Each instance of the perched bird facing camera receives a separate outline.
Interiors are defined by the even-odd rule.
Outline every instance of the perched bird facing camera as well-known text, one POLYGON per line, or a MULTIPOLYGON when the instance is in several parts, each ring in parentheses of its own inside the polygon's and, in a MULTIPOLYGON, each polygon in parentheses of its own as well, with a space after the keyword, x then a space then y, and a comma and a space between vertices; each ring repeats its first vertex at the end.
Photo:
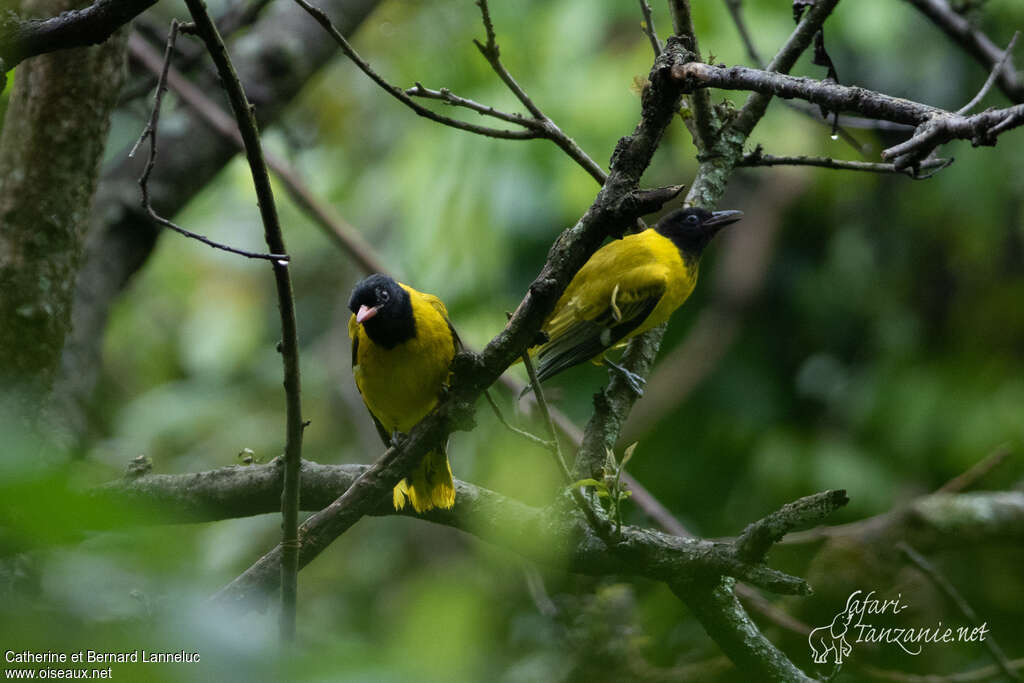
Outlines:
POLYGON ((743 215, 740 211, 710 211, 700 208, 683 208, 667 214, 654 227, 609 243, 597 251, 575 275, 541 329, 548 339, 534 351, 538 359, 538 379, 542 381, 584 361, 604 362, 623 373, 633 390, 641 396, 643 379, 603 357, 606 351, 625 344, 629 339, 667 321, 672 313, 689 297, 697 281, 699 260, 705 246, 720 229, 741 219, 743 215))
MULTIPOLYGON (((348 325, 352 346, 352 367, 356 384, 386 446, 390 446, 395 432, 406 433, 435 407, 448 381, 451 361, 461 345, 449 319, 445 306, 437 297, 423 293, 381 274, 374 274, 355 285, 348 304, 353 314, 348 325)), ((408 501, 419 514, 435 507, 448 509, 454 505, 455 491, 452 474, 445 450, 444 445, 426 455, 414 471, 394 488, 393 504, 400 511, 408 501)))

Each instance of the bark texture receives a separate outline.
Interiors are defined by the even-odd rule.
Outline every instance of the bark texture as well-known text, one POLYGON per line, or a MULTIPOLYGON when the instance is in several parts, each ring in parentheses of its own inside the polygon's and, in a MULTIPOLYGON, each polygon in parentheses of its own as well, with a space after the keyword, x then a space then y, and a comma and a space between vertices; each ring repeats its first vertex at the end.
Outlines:
MULTIPOLYGON (((0 386, 4 386, 4 408, 15 410, 20 416, 32 418, 51 386, 70 323, 74 285, 112 111, 124 77, 126 42, 123 31, 101 46, 68 50, 28 60, 18 69, 0 140, 0 386)), ((51 16, 78 6, 68 0, 27 0, 22 8, 26 14, 51 16)))

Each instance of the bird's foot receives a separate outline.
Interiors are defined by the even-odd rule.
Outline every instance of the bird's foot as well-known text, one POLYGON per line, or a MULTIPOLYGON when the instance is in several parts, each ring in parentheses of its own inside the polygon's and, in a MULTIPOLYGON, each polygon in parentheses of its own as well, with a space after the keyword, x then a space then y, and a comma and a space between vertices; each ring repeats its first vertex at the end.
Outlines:
POLYGON ((606 358, 604 360, 606 365, 620 373, 624 380, 630 388, 638 397, 642 397, 644 393, 643 387, 646 383, 646 379, 639 375, 628 370, 622 366, 617 364, 606 358))
POLYGON ((400 431, 396 430, 391 433, 391 446, 395 448, 401 447, 408 439, 408 435, 400 431))

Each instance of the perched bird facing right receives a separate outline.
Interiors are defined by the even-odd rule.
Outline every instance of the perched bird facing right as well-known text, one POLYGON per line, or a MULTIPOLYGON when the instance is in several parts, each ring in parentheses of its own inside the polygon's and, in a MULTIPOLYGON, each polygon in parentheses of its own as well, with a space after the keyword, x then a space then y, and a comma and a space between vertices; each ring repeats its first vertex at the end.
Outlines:
POLYGON ((643 379, 602 357, 606 351, 625 344, 629 339, 667 321, 672 313, 689 297, 696 284, 700 257, 706 245, 721 228, 742 218, 742 212, 733 210, 712 212, 701 208, 683 208, 667 214, 654 227, 609 243, 597 251, 575 275, 541 329, 549 339, 534 352, 539 361, 538 378, 540 382, 584 361, 604 362, 622 372, 636 393, 641 395, 643 379))

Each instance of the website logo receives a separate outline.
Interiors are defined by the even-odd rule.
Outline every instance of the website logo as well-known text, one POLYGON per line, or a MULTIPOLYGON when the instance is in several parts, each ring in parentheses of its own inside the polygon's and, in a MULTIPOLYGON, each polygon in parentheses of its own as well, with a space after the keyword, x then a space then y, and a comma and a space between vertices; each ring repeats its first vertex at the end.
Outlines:
POLYGON ((866 594, 860 589, 850 594, 843 610, 836 615, 830 624, 813 629, 807 638, 814 662, 818 664, 832 663, 839 666, 852 654, 853 644, 860 643, 892 644, 900 648, 907 654, 914 656, 921 654, 925 644, 971 643, 984 641, 989 633, 987 622, 977 625, 944 626, 941 621, 932 626, 900 627, 879 624, 878 618, 895 617, 909 607, 900 594, 894 599, 879 599, 873 590, 866 594))

